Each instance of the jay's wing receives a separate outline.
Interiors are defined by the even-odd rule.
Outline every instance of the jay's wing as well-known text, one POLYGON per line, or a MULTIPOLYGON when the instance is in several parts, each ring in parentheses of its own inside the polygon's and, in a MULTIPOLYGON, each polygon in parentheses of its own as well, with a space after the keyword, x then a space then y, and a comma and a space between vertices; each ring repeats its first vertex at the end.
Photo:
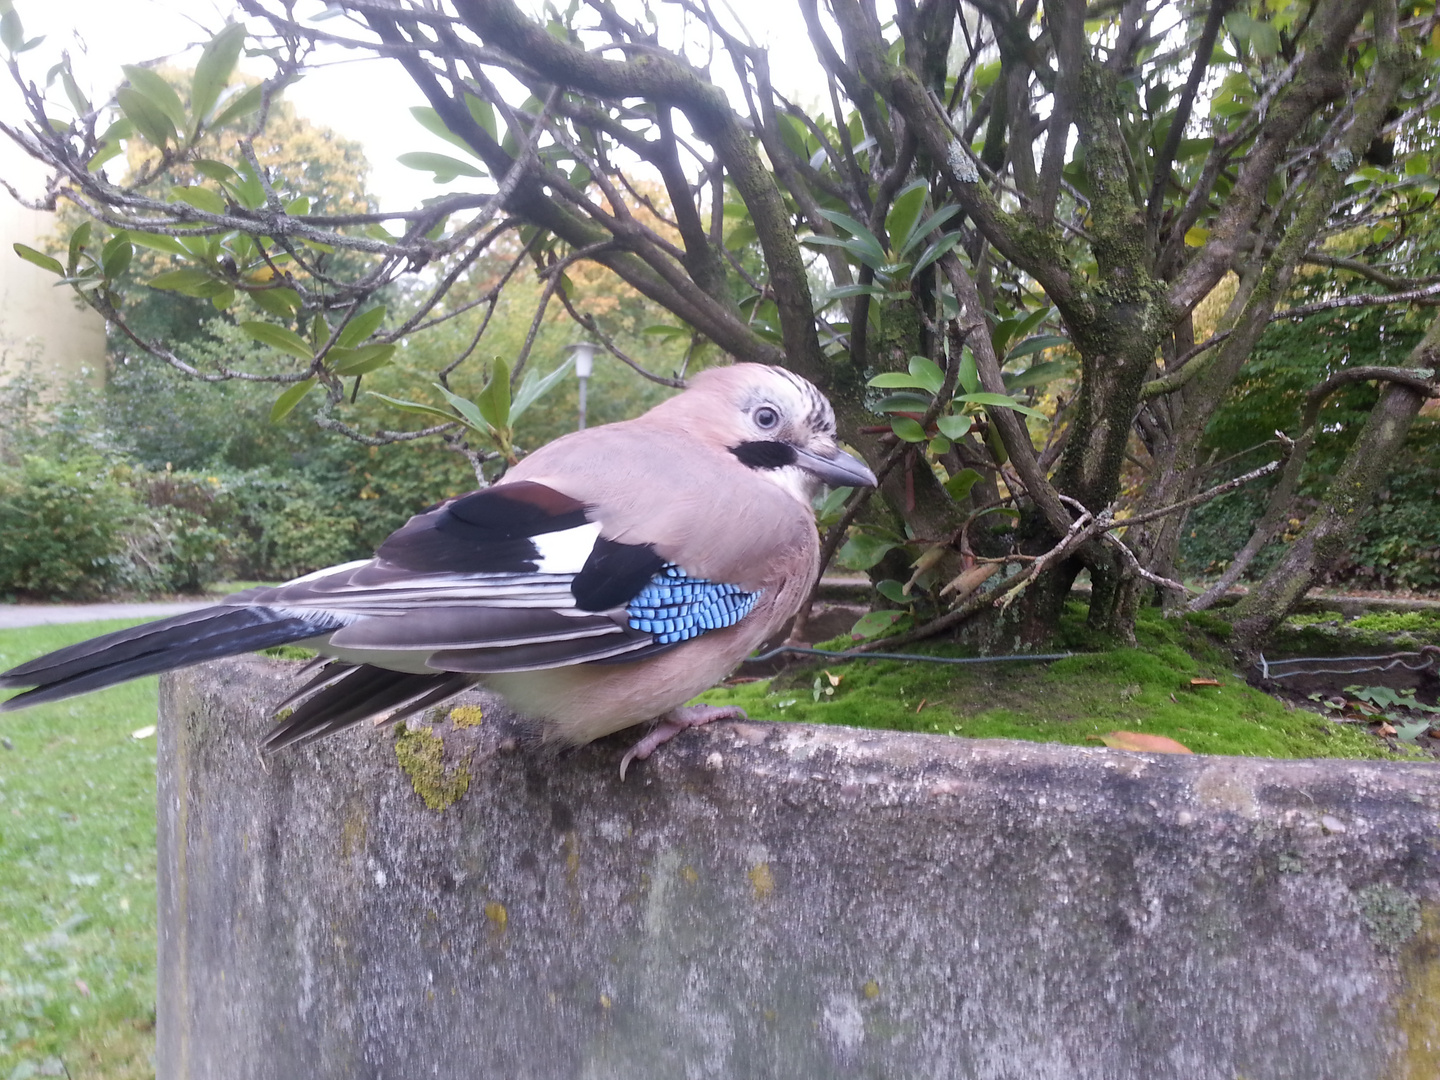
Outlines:
POLYGON ((405 669, 481 673, 531 670, 613 658, 636 658, 739 620, 754 597, 734 586, 690 579, 647 546, 610 541, 584 504, 536 482, 515 482, 472 493, 417 516, 386 540, 373 560, 333 568, 273 589, 257 589, 230 599, 300 615, 322 615, 345 624, 330 634, 324 651, 338 657, 405 669))
POLYGON ((647 546, 607 540, 588 506, 539 483, 518 481, 472 493, 416 516, 382 544, 374 560, 338 567, 279 587, 243 593, 243 601, 301 617, 318 615, 343 623, 321 647, 336 660, 295 696, 301 702, 266 739, 269 748, 314 739, 382 711, 395 720, 446 698, 482 674, 533 670, 585 663, 638 661, 708 631, 734 625, 752 609, 758 596, 728 584, 693 579, 647 546))

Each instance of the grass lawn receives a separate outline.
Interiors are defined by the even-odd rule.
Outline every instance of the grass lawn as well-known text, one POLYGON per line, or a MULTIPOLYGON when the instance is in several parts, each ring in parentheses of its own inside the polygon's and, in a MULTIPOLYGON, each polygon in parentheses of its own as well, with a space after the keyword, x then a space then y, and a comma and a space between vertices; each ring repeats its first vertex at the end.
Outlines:
MULTIPOLYGON (((12 748, 0 747, 0 1080, 52 1075, 115 1080, 153 1077, 156 932, 155 738, 133 739, 130 732, 156 723, 156 679, 151 677, 91 695, 0 716, 0 733, 12 748)), ((114 621, 0 631, 0 670, 49 650, 133 623, 114 621)))

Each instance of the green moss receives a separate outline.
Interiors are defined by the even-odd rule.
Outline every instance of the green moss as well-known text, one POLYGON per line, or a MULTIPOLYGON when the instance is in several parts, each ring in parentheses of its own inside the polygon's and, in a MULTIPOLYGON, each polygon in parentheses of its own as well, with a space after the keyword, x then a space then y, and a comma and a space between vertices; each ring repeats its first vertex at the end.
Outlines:
POLYGON ((455 804, 468 790, 470 779, 468 768, 470 757, 468 753, 454 766, 447 767, 444 760, 444 742, 427 727, 410 728, 402 722, 395 727, 395 753, 401 768, 409 777, 414 790, 431 810, 442 811, 455 804))
POLYGON ((1408 892, 1383 882, 1362 888, 1357 897, 1361 919, 1377 948, 1389 953, 1395 953, 1421 929, 1421 911, 1417 899, 1408 892))
MULTIPOLYGON (((1202 620, 1164 619, 1147 611, 1137 625, 1138 647, 1084 653, 1052 663, 1015 662, 967 665, 946 665, 893 661, 854 661, 794 670, 770 680, 714 689, 700 699, 710 704, 740 704, 753 718, 956 735, 1095 745, 1098 737, 1116 729, 1168 736, 1197 752, 1254 756, 1378 758, 1398 756, 1367 733, 1280 702, 1248 686, 1229 668, 1228 653, 1202 620), (1194 678, 1218 678, 1219 687, 1192 687, 1194 678)), ((1061 638, 1089 640, 1078 605, 1062 621, 1061 638)), ((961 655, 956 648, 934 645, 906 650, 935 655, 961 655)))
POLYGON ((472 727, 480 725, 483 719, 483 712, 478 706, 456 706, 449 711, 449 718, 455 727, 472 727))
POLYGON ((1287 619, 1272 637, 1267 655, 1342 655, 1358 649, 1392 651, 1432 644, 1440 645, 1440 612, 1422 611, 1376 612, 1349 619, 1337 612, 1324 612, 1293 615, 1287 619))
POLYGON ((315 651, 296 645, 284 644, 263 650, 263 655, 274 658, 292 660, 309 660, 318 656, 315 651))

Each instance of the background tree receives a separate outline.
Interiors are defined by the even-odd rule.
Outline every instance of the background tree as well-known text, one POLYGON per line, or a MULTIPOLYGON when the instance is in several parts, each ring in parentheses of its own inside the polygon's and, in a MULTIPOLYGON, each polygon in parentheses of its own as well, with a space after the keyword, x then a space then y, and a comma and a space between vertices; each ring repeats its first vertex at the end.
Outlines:
MULTIPOLYGON (((366 442, 450 437, 479 465, 514 456, 513 408, 539 388, 524 346, 511 365, 497 360, 472 402, 442 386, 443 404, 398 404, 435 421, 420 430, 362 429, 342 418, 360 380, 394 362, 394 343, 429 326, 494 304, 516 274, 502 271, 489 293, 457 303, 451 291, 486 252, 510 250, 538 271, 537 325, 553 301, 579 312, 571 269, 598 263, 680 321, 673 331, 745 360, 786 364, 830 393, 846 439, 866 453, 883 479, 880 501, 850 503, 827 540, 871 571, 913 638, 986 617, 988 632, 1046 637, 1079 571, 1090 571, 1092 625, 1127 637, 1136 608, 1173 567, 1185 510, 1203 500, 1203 434, 1266 326, 1286 311, 1298 267, 1313 262, 1337 272, 1321 305, 1408 303, 1440 294, 1416 259, 1433 214, 1436 52, 1433 4, 1387 0, 1176 3, 900 0, 888 22, 861 0, 800 0, 830 105, 809 111, 774 90, 767 56, 725 10, 686 0, 630 12, 598 0, 532 18, 508 0, 330 4, 347 21, 298 22, 291 6, 239 0, 275 73, 257 88, 225 97, 242 31, 222 29, 201 59, 187 101, 155 73, 131 67, 113 106, 73 100, 68 121, 29 83, 30 123, 4 130, 57 172, 51 199, 67 198, 124 232, 98 252, 74 243, 61 272, 104 311, 134 241, 155 243, 185 264, 176 283, 218 302, 243 291, 272 317, 242 326, 293 356, 276 414, 319 392, 318 422, 366 442), (324 44, 392 56, 431 103, 419 118, 465 155, 412 155, 412 163, 474 187, 401 214, 317 213, 255 159, 275 95, 324 44), (113 184, 93 163, 131 138, 158 151, 151 174, 192 167, 206 178, 185 202, 162 202, 143 193, 149 174, 113 184), (427 265, 426 294, 398 326, 368 321, 369 297, 427 265), (1067 375, 1064 354, 1076 362, 1051 424, 1027 427, 1037 387, 1067 375), (1234 293, 1214 333, 1197 342, 1194 311, 1231 274, 1234 293), (203 134, 247 118, 225 162, 199 157, 203 134), (343 251, 367 258, 364 269, 342 274, 327 257, 343 251), (636 189, 637 177, 663 184, 666 208, 636 189), (1139 463, 1138 487, 1125 492, 1127 456, 1139 463)), ((1326 381, 1385 380, 1375 417, 1344 463, 1340 521, 1255 595, 1241 640, 1251 646, 1345 541, 1345 528, 1373 497, 1385 462, 1433 383, 1431 334, 1404 365, 1335 372, 1326 381)), ((12 11, 3 40, 14 54, 27 44, 12 11)), ((593 319, 585 325, 617 355, 623 352, 593 319)))

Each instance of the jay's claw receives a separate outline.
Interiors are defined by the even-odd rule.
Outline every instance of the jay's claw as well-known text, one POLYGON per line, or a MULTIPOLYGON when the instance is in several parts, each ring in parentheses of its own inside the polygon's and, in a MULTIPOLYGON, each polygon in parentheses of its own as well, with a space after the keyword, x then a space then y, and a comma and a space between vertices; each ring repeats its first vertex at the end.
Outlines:
POLYGON ((720 720, 749 719, 744 710, 736 706, 721 706, 701 705, 678 707, 660 717, 654 728, 632 746, 622 759, 620 765, 620 779, 624 782, 629 765, 635 760, 645 760, 660 746, 672 739, 684 730, 720 720))

